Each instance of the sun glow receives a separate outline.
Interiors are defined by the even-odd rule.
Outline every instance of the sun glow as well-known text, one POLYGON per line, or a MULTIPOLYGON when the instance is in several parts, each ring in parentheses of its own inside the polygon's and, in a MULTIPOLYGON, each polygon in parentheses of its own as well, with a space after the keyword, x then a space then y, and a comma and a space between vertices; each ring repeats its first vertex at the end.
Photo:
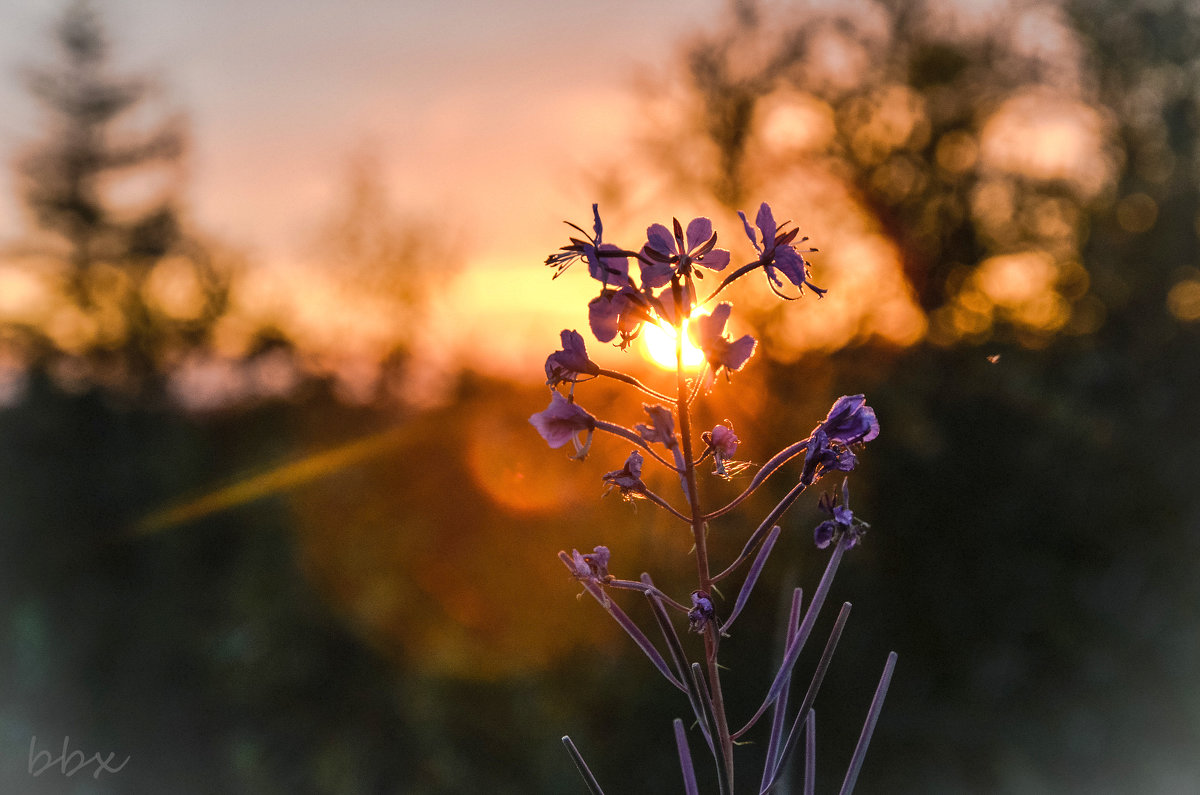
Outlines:
MULTIPOLYGON (((673 328, 647 323, 641 334, 645 354, 650 361, 663 368, 673 370, 676 365, 676 334, 673 328)), ((687 332, 687 320, 683 326, 683 363, 686 370, 698 367, 704 363, 704 355, 702 350, 695 346, 687 332)))

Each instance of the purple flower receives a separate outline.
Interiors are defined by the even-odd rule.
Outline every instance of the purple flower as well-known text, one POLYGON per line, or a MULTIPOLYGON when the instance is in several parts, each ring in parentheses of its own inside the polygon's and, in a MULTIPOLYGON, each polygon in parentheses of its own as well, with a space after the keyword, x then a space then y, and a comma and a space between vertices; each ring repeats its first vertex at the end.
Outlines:
POLYGON ((879 425, 874 412, 865 402, 865 396, 861 395, 843 396, 837 399, 826 418, 814 430, 809 438, 801 480, 808 483, 814 482, 828 472, 834 470, 848 472, 855 468, 858 460, 849 446, 863 444, 876 438, 879 432, 879 425))
POLYGON ((675 433, 673 416, 670 410, 664 406, 643 404, 643 408, 647 413, 651 421, 651 425, 641 424, 635 425, 635 429, 643 439, 649 443, 660 443, 671 449, 678 447, 678 441, 675 433))
MULTIPOLYGON (((809 282, 810 273, 808 264, 801 252, 795 249, 793 242, 798 234, 798 228, 783 232, 782 226, 776 224, 770 206, 763 201, 756 218, 756 225, 761 236, 761 242, 743 212, 739 211, 747 235, 760 255, 760 260, 772 291, 784 298, 790 298, 781 292, 783 283, 776 273, 776 269, 802 292, 805 284, 821 297, 826 291, 809 282)), ((810 253, 817 249, 807 249, 802 253, 810 253)), ((808 239, 802 238, 800 243, 808 239)))
POLYGON ((627 498, 643 494, 647 488, 640 478, 645 459, 636 450, 631 452, 622 469, 609 472, 602 476, 603 481, 609 485, 608 492, 613 488, 618 488, 623 496, 627 498))
POLYGON ((603 584, 612 578, 607 569, 611 551, 605 546, 597 546, 592 553, 582 554, 573 548, 569 565, 576 579, 593 581, 599 584, 603 584))
POLYGON ((757 344, 753 337, 745 335, 733 342, 723 332, 732 309, 732 304, 720 302, 710 315, 696 317, 693 328, 693 340, 703 352, 707 361, 716 374, 723 366, 728 371, 739 371, 753 353, 757 344))
POLYGON ((645 308, 645 299, 630 286, 626 285, 619 290, 604 289, 598 297, 589 302, 589 325, 595 337, 601 342, 607 343, 620 335, 621 339, 620 345, 623 349, 638 335, 641 325, 649 316, 645 308))
POLYGON ((715 609, 711 598, 705 591, 697 590, 691 593, 692 608, 688 611, 689 629, 694 632, 703 633, 709 624, 715 617, 715 609))
POLYGON ((865 395, 860 394, 849 396, 843 396, 837 399, 820 427, 827 435, 830 441, 846 445, 865 443, 877 437, 879 433, 879 425, 874 412, 865 402, 865 395))
POLYGON ((724 477, 728 477, 744 468, 744 464, 738 464, 731 468, 727 466, 735 454, 740 441, 732 429, 724 425, 717 424, 711 432, 702 433, 702 439, 708 446, 713 455, 715 463, 714 474, 724 477))
POLYGON ((708 435, 708 440, 713 449, 715 454, 727 459, 732 458, 735 454, 740 441, 732 429, 718 423, 708 435))
POLYGON ((544 411, 531 415, 529 420, 552 448, 559 448, 571 441, 574 445, 577 459, 585 457, 590 445, 595 426, 595 418, 576 404, 563 397, 558 391, 552 391, 551 404, 544 411), (586 441, 581 443, 577 437, 582 431, 587 433, 586 441))
POLYGON ((673 271, 682 275, 694 272, 691 266, 695 264, 716 271, 724 269, 730 261, 729 251, 715 248, 717 237, 708 218, 701 217, 691 220, 685 234, 678 220, 673 218, 674 234, 662 224, 654 224, 647 229, 647 242, 642 250, 642 255, 652 263, 668 266, 668 270, 648 266, 643 269, 643 285, 655 287, 665 285, 673 271), (646 271, 651 272, 651 282, 646 281, 646 271))
POLYGON ((847 549, 856 546, 869 527, 867 523, 863 522, 855 517, 849 506, 848 482, 844 479, 840 495, 824 492, 818 501, 818 508, 833 517, 822 522, 814 529, 814 540, 818 548, 824 549, 836 540, 844 542, 847 549))
POLYGON ((581 376, 585 375, 595 377, 599 372, 599 367, 588 358, 583 338, 579 333, 573 330, 562 330, 561 335, 562 349, 549 355, 545 364, 548 385, 553 387, 562 382, 578 382, 581 376))
POLYGON ((587 262, 590 275, 607 286, 612 285, 619 287, 629 284, 627 257, 619 247, 602 243, 603 226, 598 211, 598 204, 593 204, 594 224, 594 235, 590 235, 575 224, 567 222, 584 236, 583 240, 572 237, 569 245, 561 247, 560 251, 547 257, 546 264, 556 268, 555 279, 560 275, 576 260, 582 260, 587 262))

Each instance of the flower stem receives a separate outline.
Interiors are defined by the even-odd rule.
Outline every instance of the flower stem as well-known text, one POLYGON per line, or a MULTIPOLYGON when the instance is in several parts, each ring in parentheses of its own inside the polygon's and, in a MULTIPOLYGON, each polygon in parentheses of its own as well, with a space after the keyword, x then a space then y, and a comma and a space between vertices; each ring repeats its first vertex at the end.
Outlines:
MULTIPOLYGON (((676 276, 672 284, 678 325, 675 342, 676 364, 676 405, 684 463, 683 472, 691 516, 691 524, 695 547, 700 591, 711 593, 712 586, 706 542, 706 525, 698 494, 689 411, 690 393, 684 371, 682 322, 683 292, 686 288, 676 276)), ((730 733, 720 683, 720 671, 717 659, 719 641, 716 624, 712 622, 705 630, 705 655, 716 735, 724 765, 727 792, 733 793, 733 743, 730 733)))

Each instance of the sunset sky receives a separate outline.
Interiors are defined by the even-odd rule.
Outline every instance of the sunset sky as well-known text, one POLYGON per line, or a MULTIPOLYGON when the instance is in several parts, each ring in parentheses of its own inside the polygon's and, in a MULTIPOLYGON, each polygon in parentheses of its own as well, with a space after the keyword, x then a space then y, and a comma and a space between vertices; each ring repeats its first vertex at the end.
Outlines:
MULTIPOLYGON (((545 0, 382 3, 365 0, 306 2, 300 14, 281 4, 219 0, 202 4, 96 1, 111 39, 116 74, 157 76, 163 91, 148 104, 155 113, 185 113, 191 134, 186 196, 196 229, 245 261, 237 307, 218 334, 221 353, 234 358, 254 328, 279 323, 322 362, 316 366, 354 379, 354 368, 385 355, 400 323, 384 289, 351 290, 364 280, 313 241, 347 205, 353 163, 372 163, 396 213, 432 240, 433 297, 416 348, 432 373, 468 366, 527 378, 556 345, 560 328, 584 328, 594 284, 581 272, 552 283, 541 261, 569 235, 564 219, 589 228, 599 180, 620 165, 636 212, 605 214, 606 240, 637 249, 647 224, 706 213, 735 259, 752 253, 737 218, 699 190, 673 185, 639 192, 635 139, 653 132, 665 141, 696 120, 679 111, 680 67, 677 58, 694 33, 718 29, 727 10, 722 0, 624 0, 599 5, 545 0)), ((833 109, 814 94, 783 91, 755 110, 755 156, 762 162, 812 163, 798 178, 782 169, 747 209, 752 217, 760 200, 768 200, 817 242, 816 282, 830 291, 819 312, 789 312, 773 353, 784 359, 869 339, 909 346, 930 329, 901 270, 901 253, 840 173, 820 165, 833 136, 833 109)), ((1055 65, 1040 82, 1018 87, 975 131, 939 153, 941 168, 976 171, 981 181, 972 209, 1002 237, 1012 237, 1011 177, 1071 181, 1085 198, 1102 192, 1114 173, 1103 115, 1082 101, 1078 46, 1054 7, 965 1, 932 5, 931 27, 989 38, 1020 56, 1055 65)), ((1030 327, 1053 331, 1067 322, 1066 304, 1053 287, 1061 269, 1080 266, 1035 246, 984 262, 959 303, 933 322, 945 339, 986 332, 998 311, 1030 327)), ((66 3, 0 0, 0 152, 7 161, 46 130, 19 77, 22 66, 55 64, 51 32, 66 3)), ((916 146, 928 122, 926 100, 900 84, 872 93, 873 121, 858 132, 887 147, 916 146)), ((874 56, 867 45, 826 32, 812 63, 820 79, 854 83, 874 56)), ((0 168, 0 247, 23 229, 9 172, 0 168)), ((5 281, 6 305, 21 292, 5 281)), ((739 51, 753 62, 759 42, 739 51)), ((793 6, 768 4, 775 13, 790 14, 793 6)))
MULTIPOLYGON (((603 4, 528 0, 499 4, 478 0, 386 2, 327 0, 293 4, 216 0, 206 3, 109 1, 95 3, 109 32, 117 74, 156 75, 164 89, 156 107, 185 112, 192 134, 187 173, 190 208, 199 229, 248 252, 250 261, 293 277, 313 228, 332 212, 346 189, 348 164, 357 152, 377 157, 398 211, 433 221, 434 234, 449 229, 465 262, 504 275, 502 285, 473 280, 445 293, 457 302, 495 299, 498 291, 519 297, 546 274, 534 266, 563 239, 562 219, 588 222, 592 192, 584 178, 626 147, 635 125, 633 83, 637 75, 664 68, 688 32, 713 24, 722 11, 719 0, 620 0, 603 4)), ((22 66, 54 63, 50 32, 66 3, 0 0, 0 152, 8 164, 21 145, 42 135, 36 110, 19 79, 22 66)), ((0 169, 0 241, 21 229, 10 172, 0 169)), ((579 281, 561 279, 560 294, 581 296, 579 281)))

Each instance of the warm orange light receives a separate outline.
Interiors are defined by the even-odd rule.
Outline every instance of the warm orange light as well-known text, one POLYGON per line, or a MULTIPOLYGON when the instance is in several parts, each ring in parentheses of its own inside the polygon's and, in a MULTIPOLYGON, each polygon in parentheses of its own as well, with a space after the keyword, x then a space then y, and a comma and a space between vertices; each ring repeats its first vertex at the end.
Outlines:
MULTIPOLYGON (((676 366, 676 334, 673 328, 646 323, 641 335, 646 355, 654 363, 666 369, 674 370, 676 366)), ((704 352, 693 344, 687 332, 688 321, 683 322, 683 364, 686 369, 696 368, 704 363, 704 352)))

